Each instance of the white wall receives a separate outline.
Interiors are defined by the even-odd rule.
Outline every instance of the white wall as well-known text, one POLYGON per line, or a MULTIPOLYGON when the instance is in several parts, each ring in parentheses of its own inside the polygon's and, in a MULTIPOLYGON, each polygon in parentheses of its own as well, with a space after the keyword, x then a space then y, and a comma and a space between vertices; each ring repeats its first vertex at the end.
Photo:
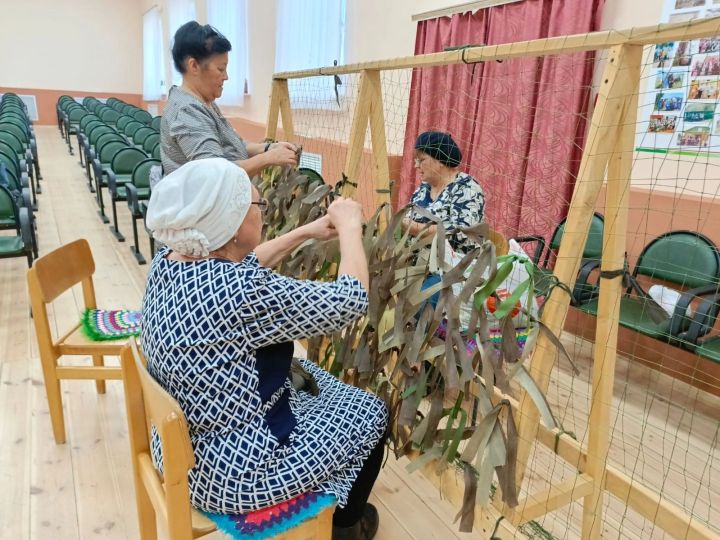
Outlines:
POLYGON ((0 12, 3 22, 0 32, 0 50, 3 51, 0 72, 0 86, 26 88, 72 90, 101 92, 142 93, 142 25, 140 0, 0 0, 0 12))

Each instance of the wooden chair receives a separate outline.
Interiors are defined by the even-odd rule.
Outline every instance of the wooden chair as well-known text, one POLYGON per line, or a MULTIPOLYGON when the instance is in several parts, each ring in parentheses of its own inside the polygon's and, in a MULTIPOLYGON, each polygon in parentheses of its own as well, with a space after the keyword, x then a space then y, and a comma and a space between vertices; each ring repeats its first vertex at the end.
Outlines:
MULTIPOLYGON (((214 531, 216 527, 212 521, 191 506, 187 474, 196 465, 186 420, 178 404, 147 371, 145 358, 139 350, 135 339, 131 338, 121 354, 121 363, 124 380, 125 396, 139 522, 140 538, 145 540, 157 538, 156 516, 160 516, 164 524, 168 537, 174 540, 188 540, 201 537, 214 531), (153 463, 150 446, 150 426, 154 426, 160 439, 163 459, 163 476, 158 472, 153 463)), ((331 539, 333 507, 331 507, 294 528, 273 538, 280 540, 331 539)))
POLYGON ((118 356, 126 340, 99 342, 89 340, 82 332, 78 316, 78 323, 57 340, 53 339, 48 318, 46 306, 75 285, 81 282, 85 308, 97 308, 92 276, 96 268, 89 245, 86 240, 80 239, 59 248, 36 260, 34 266, 28 270, 27 277, 33 315, 53 431, 56 443, 61 444, 66 441, 60 379, 95 379, 98 393, 105 394, 105 379, 122 379, 121 368, 104 366, 104 355, 118 356), (63 366, 58 363, 59 358, 67 355, 92 357, 93 366, 63 366))

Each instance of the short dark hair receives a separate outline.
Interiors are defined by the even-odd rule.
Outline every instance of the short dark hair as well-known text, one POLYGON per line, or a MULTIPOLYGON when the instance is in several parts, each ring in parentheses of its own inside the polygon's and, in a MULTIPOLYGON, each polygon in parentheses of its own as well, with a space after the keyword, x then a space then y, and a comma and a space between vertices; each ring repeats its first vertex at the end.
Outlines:
POLYGON ((231 51, 231 42, 211 25, 201 25, 196 21, 190 21, 179 27, 174 36, 172 51, 173 60, 175 68, 182 74, 186 72, 185 63, 186 58, 191 57, 200 62, 216 54, 222 54, 231 51))

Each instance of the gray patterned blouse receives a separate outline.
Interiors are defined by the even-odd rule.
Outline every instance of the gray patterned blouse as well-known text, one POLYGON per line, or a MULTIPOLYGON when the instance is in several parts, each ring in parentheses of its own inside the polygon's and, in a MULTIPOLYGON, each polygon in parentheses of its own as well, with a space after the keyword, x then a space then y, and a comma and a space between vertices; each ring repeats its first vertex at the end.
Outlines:
POLYGON ((214 157, 223 157, 229 160, 243 160, 248 158, 247 146, 220 111, 216 104, 206 105, 195 96, 179 87, 173 86, 170 90, 167 103, 162 115, 160 144, 161 158, 165 176, 189 161, 214 157))

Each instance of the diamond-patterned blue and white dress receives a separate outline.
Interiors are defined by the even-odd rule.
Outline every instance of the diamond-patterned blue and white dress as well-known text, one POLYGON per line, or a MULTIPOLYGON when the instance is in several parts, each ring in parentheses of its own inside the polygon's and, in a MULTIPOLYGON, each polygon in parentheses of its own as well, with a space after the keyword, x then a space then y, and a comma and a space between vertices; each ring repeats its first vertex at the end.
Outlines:
MULTIPOLYGON (((167 261, 168 249, 161 249, 152 262, 143 305, 142 343, 150 372, 179 403, 189 423, 196 464, 189 476, 192 504, 202 510, 223 513, 244 513, 276 504, 308 491, 320 491, 334 495, 342 507, 364 461, 385 432, 388 416, 384 403, 373 395, 343 383, 305 359, 302 365, 313 374, 321 391, 317 397, 294 390, 287 376, 295 339, 334 332, 366 313, 369 295, 358 280, 345 274, 332 283, 293 280, 260 266, 254 252, 238 263, 214 259, 191 262, 167 261)), ((158 445, 153 444, 156 463, 162 463, 158 445)))

